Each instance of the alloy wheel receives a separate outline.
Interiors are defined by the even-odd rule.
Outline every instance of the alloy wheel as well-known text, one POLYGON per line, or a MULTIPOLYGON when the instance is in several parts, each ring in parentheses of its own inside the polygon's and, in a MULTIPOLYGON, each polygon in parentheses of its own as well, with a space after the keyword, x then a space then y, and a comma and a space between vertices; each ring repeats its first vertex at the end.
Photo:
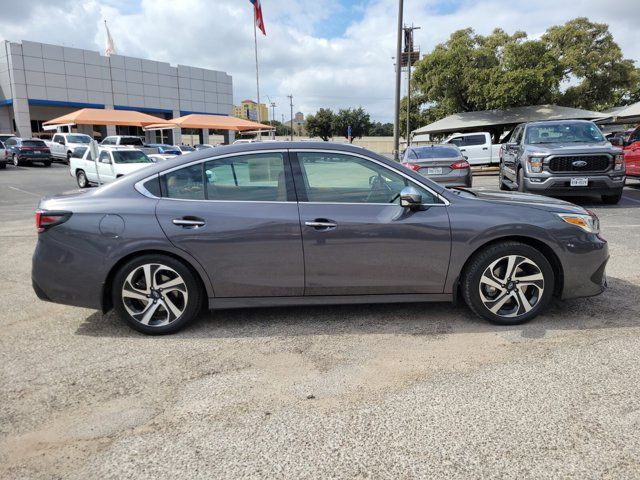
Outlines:
POLYGON ((133 319, 143 325, 153 327, 165 326, 175 321, 184 313, 188 303, 188 291, 186 283, 180 274, 170 267, 157 263, 148 263, 137 267, 128 274, 122 288, 121 295, 124 307, 133 319))
POLYGON ((523 315, 532 310, 539 302, 544 292, 544 276, 539 266, 533 260, 521 255, 509 255, 500 258, 491 263, 484 271, 480 279, 479 286, 480 299, 486 308, 492 313, 500 317, 511 318, 523 315))

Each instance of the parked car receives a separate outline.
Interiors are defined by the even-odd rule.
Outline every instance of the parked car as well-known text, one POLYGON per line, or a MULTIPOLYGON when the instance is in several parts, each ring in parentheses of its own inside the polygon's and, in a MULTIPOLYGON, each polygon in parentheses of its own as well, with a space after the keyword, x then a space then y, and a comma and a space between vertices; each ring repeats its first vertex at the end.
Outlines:
POLYGON ((623 148, 626 176, 634 178, 640 178, 640 126, 635 129, 630 131, 627 135, 612 139, 612 144, 619 146, 623 148))
POLYGON ((153 144, 147 144, 147 147, 157 149, 159 154, 174 155, 181 155, 182 151, 175 146, 166 144, 159 144, 155 143, 153 144))
POLYGON ((145 146, 143 140, 139 137, 135 136, 119 135, 113 136, 108 136, 101 141, 100 145, 105 146, 126 146, 141 147, 145 146))
POLYGON ((178 155, 169 154, 165 154, 155 153, 153 154, 147 154, 147 156, 155 162, 168 160, 177 156, 178 155))
POLYGON ((13 134, 0 134, 0 142, 5 143, 7 139, 14 137, 16 136, 13 134))
POLYGON ((75 148, 89 145, 92 139, 89 135, 74 133, 55 133, 50 141, 45 140, 45 144, 50 148, 53 159, 61 160, 68 164, 73 152, 75 148))
POLYGON ((410 146, 405 151, 402 160, 402 164, 444 186, 457 187, 472 187, 472 174, 470 165, 456 145, 440 145, 420 146, 416 147, 410 146))
POLYGON ((3 142, 1 140, 0 142, 0 169, 5 169, 8 162, 8 152, 5 147, 3 142))
POLYGON ((215 148, 215 146, 210 144, 197 144, 193 147, 197 150, 201 150, 206 149, 215 148))
POLYGON ((145 333, 158 334, 176 332, 197 315, 204 303, 212 309, 275 305, 317 305, 347 303, 454 301, 461 296, 475 313, 494 323, 512 325, 528 321, 543 311, 553 296, 564 298, 597 295, 606 287, 607 242, 600 236, 597 216, 566 201, 526 194, 449 189, 366 149, 322 142, 283 142, 228 146, 198 152, 149 166, 103 188, 43 198, 36 214, 38 240, 33 259, 32 277, 34 290, 42 300, 109 311, 113 307, 130 326, 145 333))
POLYGON ((457 146, 471 165, 486 165, 499 164, 500 160, 500 144, 493 144, 490 133, 486 132, 476 132, 474 133, 461 133, 453 134, 443 141, 443 144, 452 144, 457 146))
POLYGON ((620 201, 625 181, 625 167, 622 151, 606 141, 598 127, 591 121, 578 120, 531 122, 517 126, 509 143, 505 144, 505 148, 499 174, 499 189, 563 196, 588 195, 600 195, 605 204, 615 204, 620 201))
POLYGON ((31 139, 24 139, 17 137, 10 137, 5 142, 5 147, 7 151, 7 155, 15 166, 19 166, 27 164, 30 165, 36 162, 42 163, 45 167, 49 167, 52 162, 51 152, 43 140, 33 138, 31 139))
POLYGON ((182 154, 189 153, 195 151, 195 148, 191 146, 187 145, 173 145, 174 149, 175 149, 179 150, 182 154))
POLYGON ((84 188, 88 187, 92 184, 103 183, 103 184, 110 183, 118 178, 154 163, 145 153, 138 149, 131 147, 122 147, 118 148, 100 147, 98 150, 99 156, 97 162, 91 159, 91 152, 88 147, 79 159, 73 155, 70 159, 70 172, 71 176, 75 177, 79 187, 84 188))

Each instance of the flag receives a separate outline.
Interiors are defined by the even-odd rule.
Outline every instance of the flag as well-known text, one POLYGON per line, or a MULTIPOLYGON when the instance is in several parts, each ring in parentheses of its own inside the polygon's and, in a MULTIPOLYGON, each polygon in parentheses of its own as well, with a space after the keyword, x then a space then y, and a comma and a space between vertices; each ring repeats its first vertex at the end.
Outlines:
POLYGON ((114 43, 107 25, 106 19, 105 21, 105 26, 107 37, 106 39, 105 56, 111 56, 111 55, 116 53, 114 43))
POLYGON ((266 34, 261 7, 260 0, 249 0, 254 6, 254 17, 257 27, 262 31, 263 35, 267 35, 266 34))

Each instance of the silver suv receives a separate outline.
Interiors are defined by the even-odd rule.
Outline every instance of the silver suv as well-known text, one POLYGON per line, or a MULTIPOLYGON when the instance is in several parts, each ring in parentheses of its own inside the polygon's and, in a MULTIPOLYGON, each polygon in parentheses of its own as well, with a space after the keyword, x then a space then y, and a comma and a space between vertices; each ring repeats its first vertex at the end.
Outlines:
POLYGON ((514 130, 510 140, 503 147, 499 178, 500 190, 513 190, 549 195, 567 196, 600 195, 605 204, 616 204, 620 201, 625 181, 625 168, 622 150, 611 145, 593 122, 580 120, 532 122, 519 125, 514 130))

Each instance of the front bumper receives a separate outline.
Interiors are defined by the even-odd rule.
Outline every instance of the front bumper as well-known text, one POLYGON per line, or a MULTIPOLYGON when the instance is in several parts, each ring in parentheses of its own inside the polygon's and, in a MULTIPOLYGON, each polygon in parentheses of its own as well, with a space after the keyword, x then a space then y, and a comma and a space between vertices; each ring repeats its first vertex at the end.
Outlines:
POLYGON ((606 266, 609 259, 608 245, 606 240, 602 239, 599 235, 585 233, 578 238, 569 239, 565 244, 565 248, 561 258, 563 273, 562 279, 563 285, 561 298, 566 299, 600 295, 607 287, 606 266))
POLYGON ((573 174, 551 175, 538 175, 528 174, 525 178, 525 189, 530 192, 545 195, 575 196, 613 194, 620 192, 623 188, 625 183, 625 174, 621 172, 615 175, 603 174, 581 174, 577 172, 573 174), (573 177, 588 178, 588 186, 571 186, 570 183, 573 177))

